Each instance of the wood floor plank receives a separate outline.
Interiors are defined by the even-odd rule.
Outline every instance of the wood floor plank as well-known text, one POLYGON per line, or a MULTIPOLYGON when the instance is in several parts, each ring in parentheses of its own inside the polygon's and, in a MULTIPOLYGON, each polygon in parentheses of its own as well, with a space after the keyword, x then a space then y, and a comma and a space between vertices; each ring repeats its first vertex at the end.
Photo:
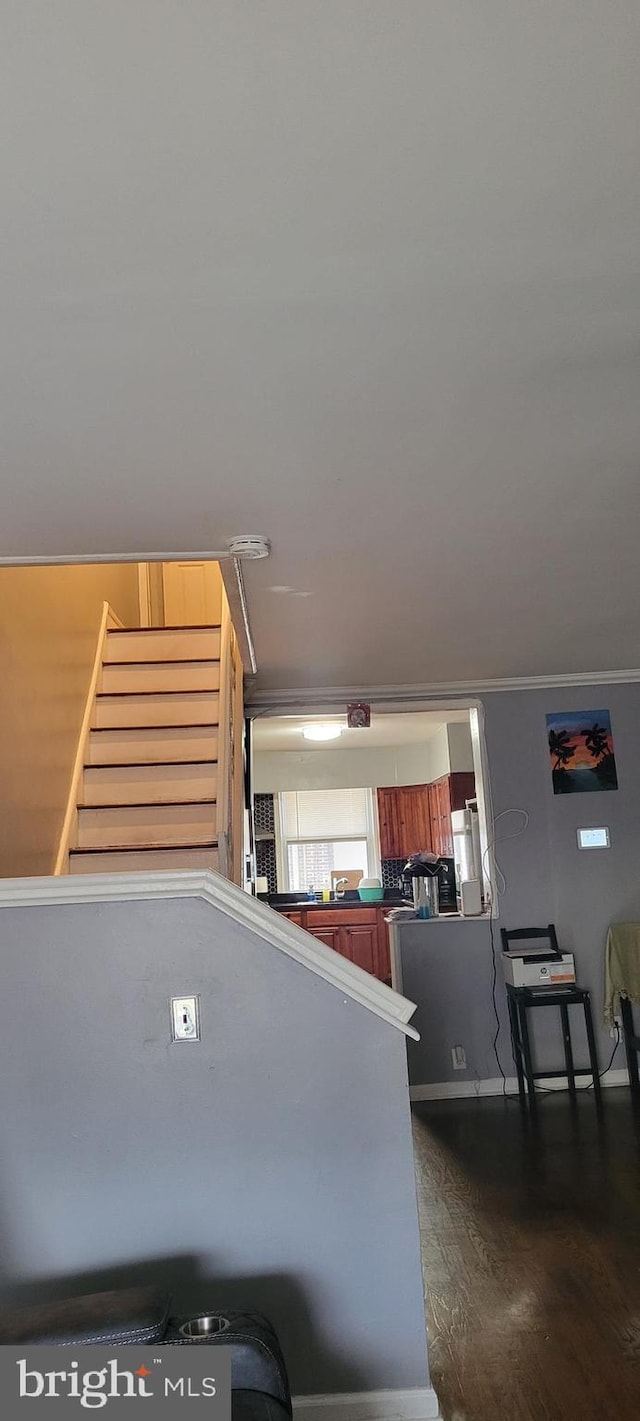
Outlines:
POLYGON ((640 1124, 634 1116, 626 1090, 606 1091, 603 1117, 599 1121, 589 1092, 573 1112, 565 1095, 542 1098, 536 1126, 522 1116, 517 1105, 500 1099, 422 1103, 413 1107, 416 1171, 432 1375, 445 1421, 636 1421, 640 1418, 640 1124))

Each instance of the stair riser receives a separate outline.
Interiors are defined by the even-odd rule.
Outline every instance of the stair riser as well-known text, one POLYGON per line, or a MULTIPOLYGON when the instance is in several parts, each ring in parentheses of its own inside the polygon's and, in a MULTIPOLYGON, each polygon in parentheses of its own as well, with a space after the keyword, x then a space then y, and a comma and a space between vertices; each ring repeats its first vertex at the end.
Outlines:
POLYGON ((78 854, 70 853, 69 873, 74 875, 85 874, 131 872, 143 873, 145 872, 218 869, 218 852, 216 847, 207 848, 155 850, 147 852, 111 852, 78 854))
POLYGON ((181 631, 159 630, 143 630, 132 632, 109 632, 104 657, 105 664, 113 662, 134 662, 141 663, 183 660, 188 661, 203 659, 219 659, 221 642, 220 629, 195 628, 181 631))
POLYGON ((77 848, 135 848, 143 846, 184 846, 193 847, 207 843, 217 836, 216 804, 139 807, 121 807, 102 809, 79 809, 77 848))
POLYGON ((169 663, 120 665, 103 665, 100 691, 105 694, 168 691, 173 692, 214 691, 219 689, 220 669, 218 662, 200 662, 187 661, 174 664, 169 663))
POLYGON ((196 693, 180 696, 130 696, 111 699, 97 698, 94 724, 97 728, 197 726, 217 724, 219 711, 219 697, 217 693, 196 693))
POLYGON ((178 729, 143 729, 136 731, 116 730, 90 734, 87 761, 88 766, 123 764, 156 764, 162 762, 186 762, 216 760, 218 753, 218 733, 207 728, 194 727, 190 730, 178 729))
POLYGON ((85 768, 80 802, 83 806, 102 805, 138 805, 150 803, 170 804, 185 801, 216 799, 218 777, 217 766, 185 766, 114 768, 85 768))

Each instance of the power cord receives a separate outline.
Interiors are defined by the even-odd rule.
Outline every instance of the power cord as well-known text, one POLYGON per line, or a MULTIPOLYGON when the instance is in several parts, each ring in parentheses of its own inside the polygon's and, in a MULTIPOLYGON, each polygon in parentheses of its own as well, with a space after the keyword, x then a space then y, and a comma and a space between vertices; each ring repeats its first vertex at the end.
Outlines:
POLYGON ((496 843, 520 837, 527 829, 530 817, 526 810, 518 808, 510 808, 500 812, 493 821, 494 836, 487 845, 482 857, 482 862, 492 893, 489 908, 489 927, 492 963, 492 1001, 496 1027, 492 1043, 492 1048, 502 1080, 502 1095, 504 1099, 519 1101, 519 1095, 507 1092, 507 1080, 498 1051, 498 1042, 501 1029, 501 1023, 497 1002, 497 961, 493 922, 493 890, 495 885, 496 897, 503 895, 506 890, 506 880, 495 854, 496 843), (499 820, 510 814, 518 814, 522 816, 523 821, 520 827, 510 834, 504 835, 499 839, 494 831, 499 820))
POLYGON ((519 1096, 507 1091, 507 1079, 500 1058, 498 1050, 498 1041, 501 1029, 501 1023, 497 1005, 497 964, 492 914, 490 914, 489 923, 492 959, 492 1001, 496 1024, 496 1028, 492 1043, 492 1048, 502 1080, 502 1095, 504 1099, 519 1100, 519 1096))
MULTIPOLYGON (((615 1056, 618 1049, 621 1044, 621 1033, 619 1023, 615 1021, 614 1026, 616 1035, 616 1039, 608 1062, 605 1068, 596 1074, 601 1081, 611 1068, 615 1056)), ((568 1086, 550 1087, 540 1087, 536 1085, 535 1090, 536 1095, 546 1096, 568 1092, 568 1086)), ((594 1088, 594 1076, 587 1086, 576 1086, 576 1093, 584 1093, 594 1088)))

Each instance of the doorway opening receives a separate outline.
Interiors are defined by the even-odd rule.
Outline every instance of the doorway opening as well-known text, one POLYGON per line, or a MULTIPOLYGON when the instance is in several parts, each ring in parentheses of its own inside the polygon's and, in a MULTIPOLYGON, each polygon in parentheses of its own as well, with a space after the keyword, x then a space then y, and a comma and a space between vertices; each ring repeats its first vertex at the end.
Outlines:
POLYGON ((183 559, 166 562, 142 562, 137 565, 140 626, 149 628, 218 625, 221 617, 223 586, 220 564, 212 561, 183 559))
POLYGON ((487 859, 487 782, 482 713, 479 703, 461 702, 399 710, 373 704, 368 728, 348 728, 345 715, 326 710, 303 713, 259 712, 251 722, 251 801, 253 813, 253 876, 257 895, 342 951, 345 947, 340 924, 330 932, 328 906, 339 901, 341 909, 376 903, 379 917, 377 956, 368 944, 368 961, 364 960, 364 945, 359 964, 388 981, 390 973, 387 915, 415 912, 412 881, 407 866, 413 855, 427 854, 438 861, 438 913, 458 916, 464 887, 465 903, 475 894, 479 915, 489 909, 491 895, 487 859))

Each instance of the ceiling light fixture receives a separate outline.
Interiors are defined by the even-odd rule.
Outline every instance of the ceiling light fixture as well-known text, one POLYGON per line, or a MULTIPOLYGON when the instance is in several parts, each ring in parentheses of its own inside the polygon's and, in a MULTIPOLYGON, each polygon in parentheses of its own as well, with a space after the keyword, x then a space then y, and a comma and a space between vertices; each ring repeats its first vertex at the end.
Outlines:
POLYGON ((339 738, 342 732, 342 727, 334 723, 312 723, 302 727, 302 734, 306 739, 314 741, 329 741, 339 738))

